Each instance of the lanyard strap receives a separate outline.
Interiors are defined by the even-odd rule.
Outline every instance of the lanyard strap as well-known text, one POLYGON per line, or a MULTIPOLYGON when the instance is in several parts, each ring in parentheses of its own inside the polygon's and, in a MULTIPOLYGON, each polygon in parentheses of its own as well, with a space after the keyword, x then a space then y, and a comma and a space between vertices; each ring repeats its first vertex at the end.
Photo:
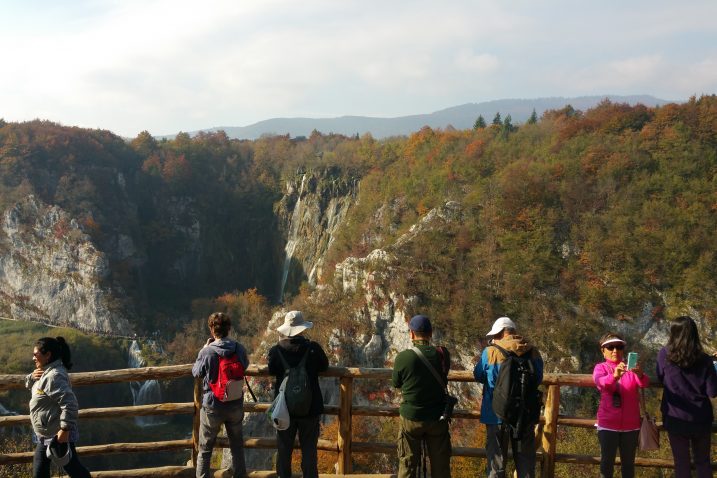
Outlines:
POLYGON ((420 349, 413 345, 412 349, 428 368, 439 383, 442 388, 447 388, 447 385, 441 377, 438 372, 433 365, 432 365, 421 351, 420 349))

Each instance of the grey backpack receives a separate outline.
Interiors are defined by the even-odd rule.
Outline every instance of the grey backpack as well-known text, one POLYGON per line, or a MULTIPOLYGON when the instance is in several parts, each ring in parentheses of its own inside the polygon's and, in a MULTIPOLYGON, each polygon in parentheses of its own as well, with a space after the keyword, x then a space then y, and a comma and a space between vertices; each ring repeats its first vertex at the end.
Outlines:
POLYGON ((284 356, 278 347, 277 350, 285 370, 286 384, 284 393, 287 407, 289 411, 290 416, 297 417, 303 417, 309 414, 312 401, 312 396, 311 385, 306 367, 306 363, 309 352, 308 346, 306 351, 298 364, 294 367, 290 367, 284 356))

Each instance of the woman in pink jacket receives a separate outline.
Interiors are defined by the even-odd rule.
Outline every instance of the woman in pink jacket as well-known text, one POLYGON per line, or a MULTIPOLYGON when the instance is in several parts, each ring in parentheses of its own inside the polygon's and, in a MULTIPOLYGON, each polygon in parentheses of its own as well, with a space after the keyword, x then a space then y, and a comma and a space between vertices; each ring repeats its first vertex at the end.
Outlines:
POLYGON ((593 379, 601 395, 597 416, 597 428, 601 451, 600 478, 612 478, 615 460, 618 448, 620 452, 622 478, 634 478, 634 463, 638 440, 640 425, 639 390, 648 386, 650 379, 642 372, 639 362, 633 369, 628 370, 623 358, 626 343, 620 335, 613 333, 607 333, 600 339, 600 347, 605 361, 596 365, 593 372, 593 379))

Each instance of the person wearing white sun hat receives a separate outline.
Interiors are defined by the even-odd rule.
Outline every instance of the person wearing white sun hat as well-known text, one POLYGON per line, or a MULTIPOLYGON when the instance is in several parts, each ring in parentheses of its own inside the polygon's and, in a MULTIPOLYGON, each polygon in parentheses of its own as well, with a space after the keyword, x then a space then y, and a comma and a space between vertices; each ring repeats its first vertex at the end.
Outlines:
POLYGON ((320 430, 320 417, 324 410, 323 398, 319 385, 318 374, 328 369, 328 359, 324 351, 317 342, 309 340, 303 333, 313 328, 313 323, 305 319, 301 311, 296 310, 286 313, 283 324, 276 329, 281 339, 268 351, 268 367, 270 374, 276 377, 274 388, 276 397, 287 369, 299 366, 304 361, 311 392, 311 403, 305 416, 291 416, 289 427, 284 430, 277 430, 277 449, 276 474, 281 478, 288 478, 292 476, 291 465, 291 457, 297 432, 301 449, 301 465, 303 478, 318 478, 318 461, 317 446, 320 430))

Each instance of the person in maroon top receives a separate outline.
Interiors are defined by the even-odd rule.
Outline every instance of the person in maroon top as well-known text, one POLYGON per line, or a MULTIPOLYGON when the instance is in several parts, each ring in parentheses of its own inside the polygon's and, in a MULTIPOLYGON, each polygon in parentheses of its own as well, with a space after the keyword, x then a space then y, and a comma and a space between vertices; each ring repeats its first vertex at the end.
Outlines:
POLYGON ((658 354, 657 367, 657 376, 664 386, 661 407, 664 427, 667 432, 674 459, 676 478, 690 478, 690 448, 691 447, 698 478, 707 478, 712 477, 710 462, 711 432, 713 417, 712 405, 709 399, 717 396, 717 374, 711 358, 703 350, 696 325, 693 319, 687 316, 680 316, 671 323, 669 342, 658 354))

